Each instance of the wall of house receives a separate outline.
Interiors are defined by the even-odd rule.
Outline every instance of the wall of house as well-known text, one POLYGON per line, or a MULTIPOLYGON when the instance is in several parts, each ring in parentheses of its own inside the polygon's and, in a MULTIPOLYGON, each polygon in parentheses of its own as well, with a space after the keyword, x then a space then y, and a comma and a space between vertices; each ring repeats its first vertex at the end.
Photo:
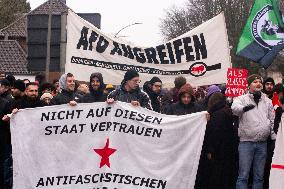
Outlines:
MULTIPOLYGON (((22 79, 20 80, 27 79, 28 79, 32 82, 36 81, 35 80, 35 75, 14 75, 16 79, 22 79)), ((52 80, 59 79, 61 75, 60 74, 59 72, 50 72, 49 78, 49 82, 51 83, 54 81, 52 80)))

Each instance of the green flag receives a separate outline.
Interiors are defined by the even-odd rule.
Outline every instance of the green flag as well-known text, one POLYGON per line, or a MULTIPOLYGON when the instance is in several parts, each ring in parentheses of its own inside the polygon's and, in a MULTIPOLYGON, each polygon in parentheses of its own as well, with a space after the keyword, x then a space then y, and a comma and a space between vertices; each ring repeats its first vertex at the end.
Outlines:
POLYGON ((252 8, 248 19, 240 39, 238 45, 237 51, 237 55, 248 58, 253 61, 261 64, 264 68, 268 68, 271 64, 276 56, 284 47, 284 29, 283 18, 278 5, 279 5, 278 0, 255 0, 254 4, 252 8))

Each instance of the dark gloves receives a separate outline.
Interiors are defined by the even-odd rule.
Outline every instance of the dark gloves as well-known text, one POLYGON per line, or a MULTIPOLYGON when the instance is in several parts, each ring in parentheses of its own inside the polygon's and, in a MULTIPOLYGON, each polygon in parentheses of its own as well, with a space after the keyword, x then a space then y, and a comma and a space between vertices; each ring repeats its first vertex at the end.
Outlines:
POLYGON ((245 112, 246 112, 253 109, 254 107, 255 109, 255 105, 251 104, 248 105, 243 108, 244 113, 245 112))
POLYGON ((283 111, 282 112, 282 107, 278 107, 275 112, 274 126, 273 129, 276 134, 277 134, 280 122, 281 122, 282 113, 283 111))
POLYGON ((280 106, 276 108, 275 113, 277 115, 281 117, 282 115, 282 111, 283 113, 282 106, 281 108, 280 106))

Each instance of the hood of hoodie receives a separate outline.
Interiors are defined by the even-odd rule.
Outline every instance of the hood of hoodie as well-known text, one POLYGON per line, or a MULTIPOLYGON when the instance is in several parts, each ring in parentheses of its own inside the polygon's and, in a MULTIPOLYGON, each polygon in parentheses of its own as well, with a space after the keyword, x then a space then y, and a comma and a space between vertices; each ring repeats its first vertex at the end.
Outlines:
POLYGON ((161 93, 156 93, 151 90, 150 86, 152 85, 150 81, 146 81, 143 86, 143 91, 147 93, 151 99, 152 101, 152 99, 156 99, 160 94, 161 93))
POLYGON ((59 82, 60 92, 63 90, 67 90, 66 79, 67 81, 67 74, 64 74, 60 77, 59 82))
POLYGON ((104 89, 105 89, 105 85, 104 83, 102 74, 98 72, 91 74, 90 78, 89 89, 91 94, 103 93, 104 89), (100 86, 98 90, 96 91, 92 88, 91 83, 91 82, 94 77, 98 78, 98 79, 100 82, 100 86))
POLYGON ((184 85, 179 89, 178 94, 179 101, 181 101, 181 96, 185 93, 186 93, 190 94, 192 98, 191 101, 192 102, 196 101, 195 100, 194 92, 192 86, 190 84, 186 84, 184 85))

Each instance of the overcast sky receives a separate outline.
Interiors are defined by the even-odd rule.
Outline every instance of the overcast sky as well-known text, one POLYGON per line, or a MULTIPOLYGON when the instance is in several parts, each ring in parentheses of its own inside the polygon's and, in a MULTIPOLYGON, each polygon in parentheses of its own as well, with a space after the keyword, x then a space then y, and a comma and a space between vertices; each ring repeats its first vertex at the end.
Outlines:
MULTIPOLYGON (((165 16, 165 10, 173 6, 174 5, 178 7, 182 7, 187 0, 145 0, 141 1, 135 0, 66 0, 69 7, 78 13, 101 13, 101 28, 103 32, 113 34, 117 32, 122 28, 127 25, 138 22, 143 23, 139 25, 135 25, 125 29, 118 35, 125 36, 129 36, 124 38, 124 39, 132 42, 138 45, 143 46, 153 46, 162 42, 163 38, 161 34, 159 29, 160 19, 165 16)), ((32 10, 37 7, 41 4, 47 0, 28 0, 31 5, 32 10)))

